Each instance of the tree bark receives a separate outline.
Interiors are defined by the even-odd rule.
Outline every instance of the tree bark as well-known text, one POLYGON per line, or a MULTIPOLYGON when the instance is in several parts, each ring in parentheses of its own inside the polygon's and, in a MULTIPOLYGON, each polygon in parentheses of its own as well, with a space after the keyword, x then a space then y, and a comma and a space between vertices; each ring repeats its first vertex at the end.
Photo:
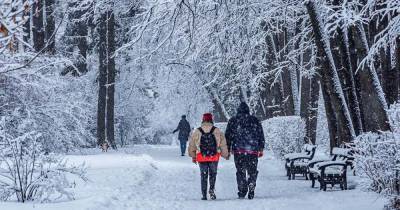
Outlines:
MULTIPOLYGON (((342 28, 338 28, 336 31, 337 37, 336 37, 338 45, 338 49, 340 56, 340 61, 342 69, 341 73, 341 77, 343 78, 342 84, 344 88, 344 92, 346 93, 348 106, 356 135, 358 135, 363 132, 362 120, 361 119, 360 107, 354 77, 354 69, 352 65, 352 60, 348 35, 347 29, 342 28)), ((333 0, 332 3, 333 5, 338 6, 341 4, 342 0, 333 0)), ((337 11, 338 7, 333 10, 337 11)), ((357 62, 357 60, 354 61, 357 62)))
POLYGON ((398 77, 397 75, 398 92, 397 99, 399 103, 400 101, 400 35, 396 40, 396 49, 395 53, 396 61, 396 69, 397 73, 398 77))
POLYGON ((363 129, 361 117, 359 101, 357 95, 356 86, 354 78, 354 69, 352 68, 351 59, 349 48, 349 43, 347 31, 338 29, 339 48, 341 52, 341 58, 343 66, 343 75, 345 82, 347 91, 348 102, 348 106, 356 135, 362 134, 363 129))
POLYGON ((225 108, 225 106, 222 102, 215 90, 212 89, 212 87, 206 87, 206 88, 212 99, 213 107, 214 121, 217 122, 226 122, 228 121, 230 117, 229 114, 225 108))
POLYGON ((264 104, 263 106, 265 109, 266 118, 268 119, 276 116, 280 116, 284 115, 284 110, 283 97, 281 87, 281 80, 279 79, 274 83, 275 78, 275 74, 269 74, 275 67, 277 60, 276 54, 277 54, 276 50, 277 46, 275 39, 272 35, 267 35, 265 38, 267 48, 265 53, 266 65, 264 71, 264 73, 268 75, 263 78, 262 83, 262 88, 261 97, 264 104))
POLYGON ((339 141, 339 138, 337 133, 338 123, 335 114, 334 110, 332 107, 331 99, 330 94, 327 90, 328 89, 327 84, 326 82, 322 81, 322 77, 321 79, 320 86, 324 103, 327 121, 329 133, 330 143, 330 148, 332 151, 332 148, 337 146, 339 141))
POLYGON ((33 40, 34 48, 37 52, 44 48, 45 44, 45 33, 43 25, 43 0, 35 0, 33 4, 33 24, 32 28, 33 40))
POLYGON ((107 91, 106 87, 107 79, 107 38, 106 36, 107 32, 107 28, 106 24, 107 18, 106 14, 102 14, 100 18, 98 28, 97 28, 99 36, 99 45, 98 43, 99 51, 99 72, 98 81, 99 85, 98 96, 97 124, 97 141, 98 145, 102 145, 102 144, 107 142, 106 139, 106 103, 107 103, 106 99, 107 91))
POLYGON ((390 105, 398 101, 399 87, 399 73, 396 68, 392 68, 391 61, 391 50, 390 45, 386 50, 382 49, 381 52, 382 70, 382 82, 383 88, 388 105, 390 105))
MULTIPOLYGON (((331 147, 334 143, 336 145, 340 145, 344 143, 352 141, 355 137, 355 134, 348 108, 341 85, 339 79, 331 50, 330 49, 329 41, 326 37, 326 34, 324 34, 323 27, 319 21, 319 15, 313 0, 310 0, 305 3, 311 22, 314 33, 316 45, 318 50, 318 54, 321 59, 321 67, 319 72, 321 76, 321 81, 323 84, 323 91, 325 91, 330 100, 333 111, 335 115, 337 128, 337 142, 331 143, 331 147)), ((326 109, 329 110, 329 107, 326 109)), ((328 112, 327 115, 328 118, 328 112)))
POLYGON ((51 54, 55 54, 55 38, 54 36, 52 40, 51 38, 55 30, 55 26, 54 9, 54 0, 45 0, 45 4, 46 20, 45 33, 46 31, 46 41, 48 45, 46 51, 51 54))
MULTIPOLYGON (((362 107, 361 109, 363 113, 364 120, 364 124, 363 126, 365 131, 370 131, 374 132, 390 130, 390 127, 386 110, 388 106, 377 74, 374 68, 374 65, 370 66, 367 64, 365 64, 362 69, 358 70, 357 78, 360 84, 361 94, 362 107)), ((357 50, 359 61, 366 57, 369 49, 366 35, 362 25, 359 23, 354 27, 352 27, 352 33, 354 37, 353 39, 357 50)))
POLYGON ((86 57, 87 59, 88 44, 87 40, 88 32, 88 20, 81 18, 89 11, 85 10, 79 9, 80 5, 80 1, 75 0, 68 3, 68 8, 73 8, 68 15, 68 22, 66 28, 66 50, 72 58, 74 66, 70 66, 63 70, 63 74, 66 74, 70 72, 75 76, 80 76, 78 75, 84 74, 88 71, 87 66, 86 57))
POLYGON ((107 11, 106 14, 107 19, 106 20, 107 32, 106 37, 107 35, 107 59, 106 57, 107 63, 107 95, 106 100, 107 98, 106 109, 106 139, 111 145, 113 149, 116 149, 115 134, 114 136, 115 131, 114 124, 114 104, 115 82, 115 63, 114 54, 116 49, 115 46, 115 19, 113 11, 107 11))
POLYGON ((311 78, 302 78, 302 90, 301 113, 301 117, 305 120, 306 124, 306 130, 305 143, 309 143, 316 144, 316 132, 318 113, 319 86, 320 87, 318 79, 316 75, 311 78))
MULTIPOLYGON (((280 82, 281 87, 282 97, 283 100, 284 114, 286 116, 294 115, 294 102, 292 84, 293 83, 291 75, 291 71, 288 67, 284 67, 280 76, 281 76, 281 84, 280 82)), ((276 36, 278 36, 277 41, 278 39, 278 49, 280 50, 282 49, 286 46, 288 37, 288 32, 286 28, 284 28, 282 33, 280 33, 276 36)), ((286 51, 282 53, 284 54, 288 53, 286 51)))
MULTIPOLYGON (((30 19, 31 21, 31 9, 26 9, 25 7, 24 15, 27 19, 24 25, 24 30, 23 28, 24 34, 23 38, 24 42, 28 43, 30 42, 31 28, 30 19)), ((25 0, 24 3, 24 5, 26 5, 28 4, 30 0, 25 0)))

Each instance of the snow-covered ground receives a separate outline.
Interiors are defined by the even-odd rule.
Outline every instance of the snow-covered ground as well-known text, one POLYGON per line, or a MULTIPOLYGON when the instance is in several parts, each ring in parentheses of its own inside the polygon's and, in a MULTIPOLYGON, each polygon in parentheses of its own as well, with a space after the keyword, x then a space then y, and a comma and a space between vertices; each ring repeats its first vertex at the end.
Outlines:
POLYGON ((188 157, 180 157, 179 147, 165 146, 145 146, 144 145, 116 152, 100 153, 96 150, 89 155, 68 155, 69 160, 74 163, 85 161, 89 168, 88 175, 91 181, 85 184, 78 183, 75 189, 76 195, 76 200, 63 202, 42 204, 34 203, 27 203, 23 204, 10 202, 0 202, 0 210, 25 210, 29 209, 48 210, 118 210, 122 209, 131 210, 152 210, 165 209, 172 210, 195 209, 220 210, 225 209, 282 210, 379 210, 383 208, 385 200, 374 193, 363 192, 356 187, 355 177, 350 177, 350 186, 353 190, 341 191, 336 189, 323 192, 316 188, 312 189, 310 181, 300 180, 288 181, 285 175, 282 162, 274 159, 267 155, 259 161, 259 175, 255 200, 238 200, 236 194, 236 187, 235 170, 233 160, 220 160, 216 189, 217 201, 201 201, 199 167, 193 164, 188 157))

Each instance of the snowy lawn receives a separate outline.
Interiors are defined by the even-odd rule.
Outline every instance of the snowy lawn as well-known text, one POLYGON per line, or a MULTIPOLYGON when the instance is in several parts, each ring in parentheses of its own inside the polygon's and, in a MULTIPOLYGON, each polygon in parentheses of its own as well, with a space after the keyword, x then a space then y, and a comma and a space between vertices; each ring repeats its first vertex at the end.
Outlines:
POLYGON ((283 163, 268 156, 261 159, 259 163, 259 176, 257 185, 255 200, 237 200, 235 170, 233 160, 225 161, 220 161, 216 189, 217 201, 201 201, 199 168, 187 157, 180 157, 179 147, 161 146, 142 146, 116 152, 100 153, 96 150, 89 155, 68 155, 69 160, 74 163, 85 161, 89 168, 88 176, 91 181, 85 184, 77 183, 76 192, 76 200, 49 204, 31 203, 24 204, 9 202, 0 203, 0 210, 24 210, 28 209, 47 210, 114 210, 118 209, 137 210, 166 209, 170 210, 195 209, 219 210, 226 209, 284 210, 379 210, 383 208, 385 200, 374 193, 363 192, 357 189, 356 177, 350 177, 349 185, 352 190, 342 191, 336 189, 325 192, 321 191, 317 188, 312 189, 310 182, 303 179, 291 181, 287 180, 283 167, 283 163))

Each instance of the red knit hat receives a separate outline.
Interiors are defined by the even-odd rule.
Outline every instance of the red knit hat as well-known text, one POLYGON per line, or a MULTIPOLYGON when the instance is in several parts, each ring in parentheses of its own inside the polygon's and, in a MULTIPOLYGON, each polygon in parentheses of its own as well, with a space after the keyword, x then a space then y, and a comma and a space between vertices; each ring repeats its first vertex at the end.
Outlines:
POLYGON ((204 114, 203 115, 203 122, 212 122, 213 121, 213 117, 211 113, 206 113, 204 114))

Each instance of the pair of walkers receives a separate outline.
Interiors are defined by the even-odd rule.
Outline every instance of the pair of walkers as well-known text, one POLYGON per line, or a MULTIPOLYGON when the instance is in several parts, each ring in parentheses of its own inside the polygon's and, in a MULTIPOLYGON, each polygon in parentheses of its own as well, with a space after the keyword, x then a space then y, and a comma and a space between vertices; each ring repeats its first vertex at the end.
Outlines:
POLYGON ((238 196, 240 200, 246 197, 253 200, 258 173, 257 166, 258 162, 258 158, 262 156, 265 143, 262 127, 260 121, 255 117, 251 115, 248 105, 242 102, 237 110, 237 115, 231 118, 228 123, 225 136, 221 130, 213 125, 212 115, 209 113, 204 114, 201 127, 195 130, 192 135, 189 144, 188 152, 194 163, 199 163, 201 175, 201 184, 202 200, 207 200, 207 189, 211 200, 216 199, 215 186, 219 159, 220 155, 228 161, 230 157, 230 153, 234 155, 234 160, 236 168, 236 175, 238 187, 238 196))

